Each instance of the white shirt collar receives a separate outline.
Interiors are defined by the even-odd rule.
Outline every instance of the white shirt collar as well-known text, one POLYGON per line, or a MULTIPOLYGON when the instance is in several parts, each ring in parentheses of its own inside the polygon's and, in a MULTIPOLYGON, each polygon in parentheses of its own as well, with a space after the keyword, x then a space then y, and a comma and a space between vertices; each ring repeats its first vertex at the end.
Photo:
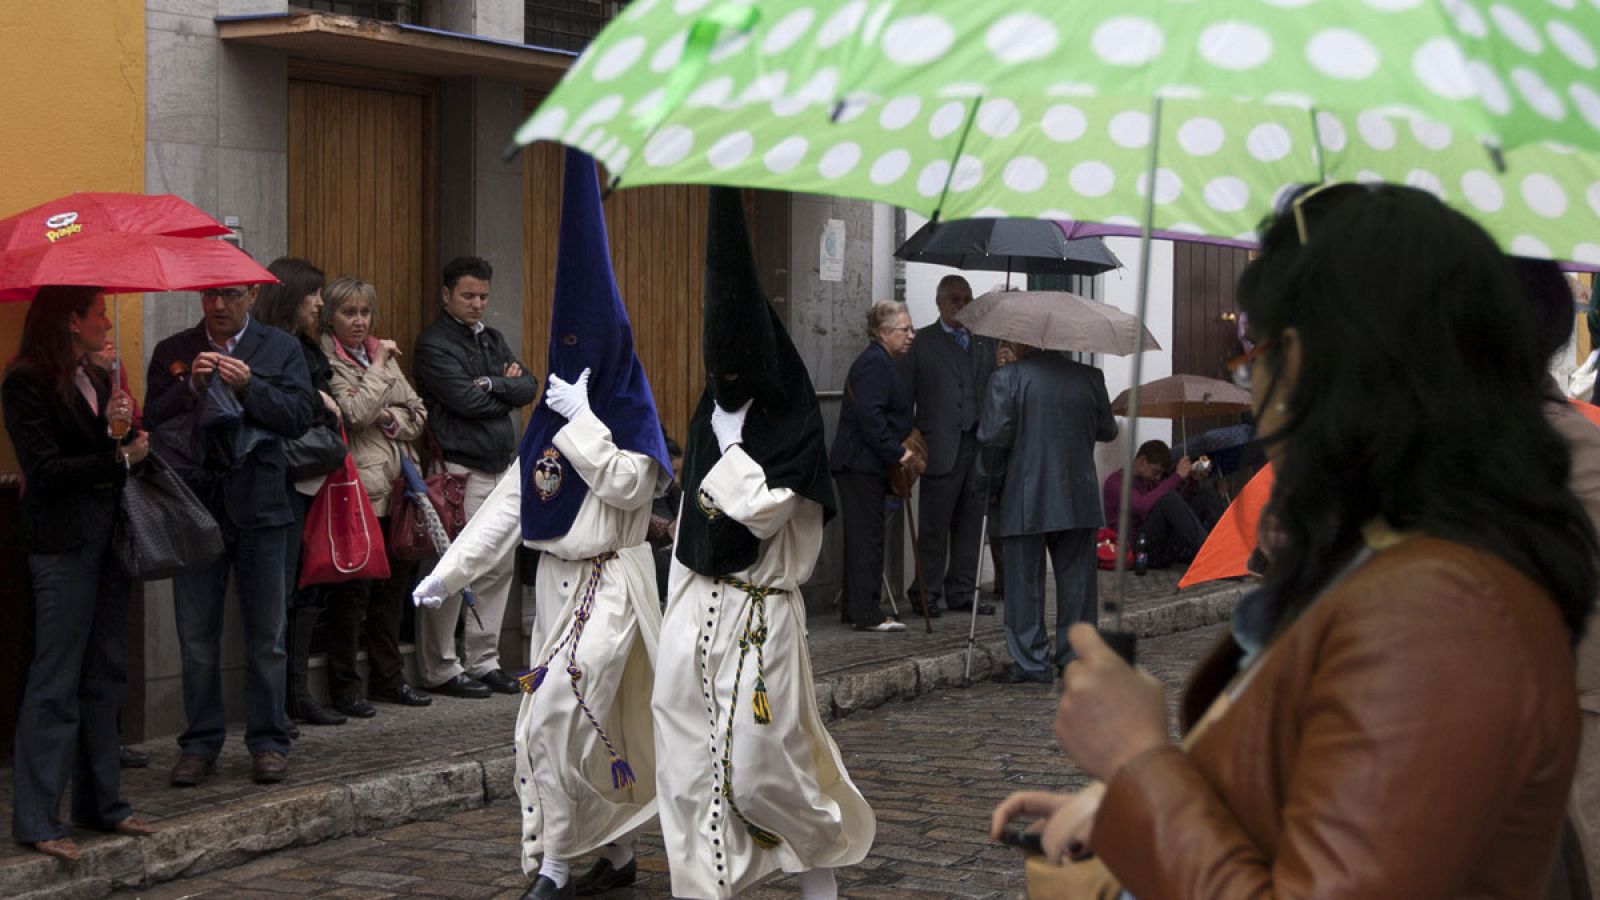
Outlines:
POLYGON ((470 325, 450 314, 450 318, 463 326, 468 328, 475 335, 481 334, 484 330, 486 326, 481 320, 470 325))
POLYGON ((206 330, 206 335, 208 342, 215 348, 223 352, 231 355, 245 332, 249 326, 251 319, 248 313, 243 324, 239 331, 220 345, 212 340, 209 330, 206 330))

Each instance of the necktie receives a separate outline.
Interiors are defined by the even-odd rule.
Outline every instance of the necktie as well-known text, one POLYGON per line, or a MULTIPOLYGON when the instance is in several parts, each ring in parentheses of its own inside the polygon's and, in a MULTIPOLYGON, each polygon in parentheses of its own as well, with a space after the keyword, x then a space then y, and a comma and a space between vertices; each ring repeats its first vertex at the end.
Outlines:
POLYGON ((964 330, 962 331, 953 332, 952 336, 963 351, 969 350, 969 333, 964 330))

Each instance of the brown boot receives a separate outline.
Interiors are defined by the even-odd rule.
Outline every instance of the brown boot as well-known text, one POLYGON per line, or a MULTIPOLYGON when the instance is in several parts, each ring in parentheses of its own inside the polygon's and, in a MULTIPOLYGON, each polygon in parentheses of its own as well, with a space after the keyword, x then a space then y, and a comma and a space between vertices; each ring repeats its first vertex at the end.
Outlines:
POLYGON ((214 769, 214 760, 195 755, 183 754, 172 769, 170 780, 171 786, 184 787, 190 787, 197 786, 204 782, 214 769))
POLYGON ((263 751, 253 754, 252 773, 252 780, 259 784, 268 784, 282 782, 288 775, 288 763, 286 754, 275 751, 263 751))

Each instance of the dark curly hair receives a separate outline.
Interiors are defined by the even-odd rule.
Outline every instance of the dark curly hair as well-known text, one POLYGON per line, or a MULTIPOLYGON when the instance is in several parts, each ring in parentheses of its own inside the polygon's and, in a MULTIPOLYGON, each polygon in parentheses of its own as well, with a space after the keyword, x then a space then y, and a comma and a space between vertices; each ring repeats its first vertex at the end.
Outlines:
POLYGON ((1258 377, 1267 383, 1257 408, 1282 404, 1283 424, 1261 439, 1280 448, 1269 512, 1283 534, 1263 583, 1278 605, 1279 631, 1296 617, 1358 547, 1362 525, 1379 518, 1395 529, 1421 531, 1498 555, 1550 592, 1575 640, 1594 601, 1596 538, 1582 507, 1568 489, 1570 449, 1541 413, 1547 354, 1517 272, 1483 229, 1427 192, 1402 186, 1346 184, 1303 192, 1261 226, 1262 253, 1241 275, 1237 295, 1256 339, 1265 344, 1258 377), (1292 392, 1277 391, 1286 356, 1282 337, 1292 328, 1300 347, 1300 369, 1292 392))

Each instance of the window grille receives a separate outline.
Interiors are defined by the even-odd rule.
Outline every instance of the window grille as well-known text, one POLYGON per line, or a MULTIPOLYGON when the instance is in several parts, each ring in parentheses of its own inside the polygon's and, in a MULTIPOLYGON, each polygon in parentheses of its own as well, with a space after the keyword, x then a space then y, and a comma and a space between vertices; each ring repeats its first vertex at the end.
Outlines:
POLYGON ((626 4, 626 0, 527 0, 525 7, 525 43, 548 48, 581 52, 599 32, 626 4))

